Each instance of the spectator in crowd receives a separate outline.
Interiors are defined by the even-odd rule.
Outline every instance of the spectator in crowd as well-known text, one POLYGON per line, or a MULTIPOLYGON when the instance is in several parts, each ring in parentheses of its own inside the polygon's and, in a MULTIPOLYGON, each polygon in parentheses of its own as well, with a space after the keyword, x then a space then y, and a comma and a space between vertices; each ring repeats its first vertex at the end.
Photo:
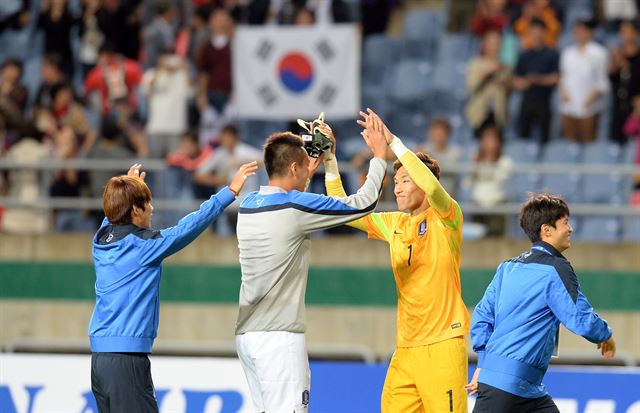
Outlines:
POLYGON ((191 62, 195 62, 197 58, 197 54, 200 49, 211 37, 211 30, 208 23, 211 13, 211 9, 206 6, 201 6, 196 9, 192 17, 190 34, 188 55, 191 62))
POLYGON ((537 125, 540 129, 540 141, 544 144, 548 142, 550 137, 551 115, 551 96, 559 80, 559 54, 556 49, 546 46, 544 41, 547 28, 545 22, 534 17, 528 26, 528 37, 532 43, 530 48, 521 52, 518 59, 513 80, 513 89, 522 91, 522 97, 519 116, 519 135, 524 138, 531 138, 532 128, 537 125))
POLYGON ((103 114, 108 114, 113 110, 114 102, 120 99, 125 98, 129 100, 133 108, 137 108, 137 100, 135 90, 142 78, 143 73, 139 64, 134 60, 127 58, 116 52, 113 44, 108 42, 103 45, 101 50, 97 66, 90 71, 85 81, 85 94, 88 95, 96 91, 100 93, 101 101, 101 109, 103 114))
MULTIPOLYGON (((41 234, 49 231, 49 217, 44 209, 17 207, 15 208, 6 208, 3 220, 3 230, 8 233, 33 234, 41 234)), ((20 132, 19 138, 12 146, 8 152, 6 158, 11 161, 16 161, 28 163, 36 163, 49 157, 49 152, 42 142, 42 134, 33 126, 27 125, 20 132)), ((41 184, 39 178, 40 174, 38 170, 18 169, 9 172, 9 185, 8 196, 19 201, 27 203, 37 203, 42 197, 41 184)))
MULTIPOLYGON (((86 156, 89 159, 112 160, 124 160, 133 158, 136 155, 128 149, 124 143, 123 133, 115 120, 109 117, 103 117, 101 124, 101 129, 99 137, 94 145, 86 156)), ((101 197, 104 189, 104 185, 109 179, 109 178, 118 174, 121 169, 115 168, 112 170, 96 170, 89 173, 91 193, 91 197, 101 197)), ((101 213, 95 216, 97 220, 101 220, 103 216, 101 213)))
POLYGON ((201 112, 210 104, 217 112, 223 112, 230 98, 232 87, 231 51, 234 28, 234 22, 229 12, 223 8, 217 8, 212 12, 209 22, 211 29, 211 40, 203 45, 198 54, 197 66, 199 75, 198 105, 201 112))
MULTIPOLYGON (((228 125, 222 129, 218 141, 219 146, 217 146, 208 158, 199 165, 194 175, 194 179, 197 184, 206 188, 204 191, 210 191, 199 198, 206 198, 227 184, 237 166, 246 163, 248 159, 259 159, 261 155, 261 151, 240 140, 239 131, 234 125, 228 125)), ((257 180, 254 182, 248 182, 244 189, 246 193, 257 189, 257 180)))
POLYGON ((467 33, 471 25, 471 19, 473 18, 476 8, 475 2, 471 1, 451 1, 447 10, 447 17, 446 30, 450 33, 460 33, 462 32, 467 33))
POLYGON ((85 108, 74 100, 73 89, 69 83, 62 83, 55 86, 52 90, 52 95, 53 99, 52 103, 51 112, 56 128, 68 127, 77 139, 82 142, 88 141, 89 143, 83 146, 86 148, 91 145, 95 137, 87 118, 85 108))
MULTIPOLYGON (((68 168, 55 172, 54 178, 49 190, 50 197, 59 197, 76 198, 81 196, 88 179, 86 172, 79 171, 71 168, 68 168)), ((94 227, 91 219, 85 217, 82 211, 77 209, 58 209, 54 211, 54 227, 56 231, 76 231, 78 232, 89 231, 94 227)), ((74 132, 68 127, 64 127, 54 136, 55 150, 54 156, 60 160, 71 160, 79 157, 79 148, 78 141, 74 132)))
POLYGON ((615 32, 619 30, 619 26, 623 21, 636 19, 638 15, 638 0, 600 0, 600 6, 602 10, 603 17, 607 23, 607 29, 611 32, 615 32))
POLYGON ((560 62, 560 111, 562 115, 562 126, 564 136, 571 140, 584 143, 595 141, 599 117, 604 105, 604 97, 609 87, 607 75, 608 71, 607 52, 605 48, 592 40, 595 24, 594 20, 578 20, 574 27, 575 44, 562 51, 560 62))
POLYGON ((146 71, 142 79, 141 88, 148 100, 148 116, 146 126, 146 133, 149 140, 150 156, 156 158, 164 158, 167 154, 177 150, 179 143, 180 135, 188 129, 187 109, 192 87, 186 61, 176 55, 164 52, 159 58, 156 67, 146 71))
POLYGON ((385 33, 392 14, 394 10, 399 4, 399 0, 359 0, 360 6, 360 10, 361 24, 363 37, 373 34, 381 34, 385 33))
MULTIPOLYGON (((189 130, 181 135, 179 145, 176 151, 168 155, 166 159, 168 168, 165 172, 165 196, 170 199, 191 200, 195 199, 193 174, 201 164, 210 157, 212 151, 211 146, 207 145, 203 149, 199 145, 197 132, 189 130)), ((175 224, 180 217, 183 216, 185 211, 169 211, 164 215, 169 225, 175 224)))
POLYGON ((4 8, 2 15, 0 15, 0 33, 7 29, 12 30, 19 30, 23 28, 28 24, 30 17, 30 0, 21 0, 19 4, 13 4, 14 7, 8 10, 4 8))
POLYGON ((33 118, 38 118, 38 110, 50 110, 52 102, 52 89, 57 85, 68 81, 62 69, 63 64, 61 55, 57 53, 49 53, 44 56, 42 63, 40 75, 42 81, 36 95, 33 110, 33 118))
POLYGON ((114 50, 118 53, 129 59, 138 60, 140 56, 142 18, 143 0, 103 0, 101 7, 97 14, 99 25, 106 39, 114 44, 114 50))
POLYGON ((174 25, 175 7, 167 2, 161 1, 156 4, 156 15, 152 23, 144 29, 144 41, 146 60, 145 68, 149 69, 156 66, 161 55, 169 52, 173 52, 176 35, 174 25))
POLYGON ((471 32, 478 37, 484 37, 487 32, 502 32, 504 28, 508 25, 509 19, 506 10, 507 0, 478 0, 475 14, 472 18, 471 23, 471 32))
POLYGON ((304 7, 300 7, 295 10, 293 21, 293 25, 298 26, 313 26, 316 22, 316 18, 314 12, 308 8, 304 7))
POLYGON ((495 31, 491 31, 484 34, 480 55, 472 59, 469 63, 466 82, 469 95, 468 103, 465 109, 465 114, 469 123, 474 130, 477 137, 482 128, 488 125, 495 125, 501 129, 506 126, 507 118, 507 110, 508 88, 511 74, 511 70, 499 60, 501 45, 501 34, 495 31))
POLYGON ((561 31, 561 22, 557 19, 555 11, 548 0, 530 0, 525 4, 521 17, 516 20, 514 24, 514 32, 520 37, 523 50, 530 49, 538 46, 538 41, 533 36, 536 34, 529 29, 535 19, 542 21, 546 28, 544 35, 543 42, 546 46, 552 48, 556 47, 559 35, 561 31))
POLYGON ((24 111, 26 106, 28 91, 21 81, 23 72, 22 65, 19 61, 12 59, 7 59, 3 64, 0 73, 0 112, 2 112, 10 129, 18 129, 23 127, 24 121, 24 111))
MULTIPOLYGON (((633 112, 629 116, 625 124, 624 132, 629 138, 637 140, 636 141, 635 149, 636 147, 635 162, 636 166, 640 167, 640 95, 637 95, 632 98, 633 112)), ((634 178, 634 186, 636 190, 640 190, 640 175, 636 175, 634 178)))
POLYGON ((638 30, 637 23, 631 20, 625 20, 621 22, 619 30, 620 46, 612 49, 611 54, 611 62, 609 69, 613 98, 611 122, 611 133, 610 138, 616 142, 623 144, 626 142, 626 136, 623 130, 624 124, 632 111, 632 98, 640 93, 640 48, 638 44, 638 30))
MULTIPOLYGON (((507 201, 506 184, 511 174, 513 163, 510 158, 502 153, 502 139, 500 130, 493 126, 487 126, 481 132, 478 152, 472 160, 476 169, 468 176, 463 184, 465 188, 470 194, 472 202, 479 206, 487 208, 498 205, 507 201)), ((474 220, 487 226, 488 235, 492 236, 503 235, 504 231, 504 215, 487 215, 481 214, 474 216, 474 220)))
POLYGON ((83 80, 97 63, 100 50, 105 40, 105 37, 99 24, 97 14, 100 9, 101 0, 83 0, 82 5, 82 17, 80 23, 80 29, 79 33, 80 39, 80 47, 78 53, 78 59, 81 65, 83 80))
MULTIPOLYGON (((227 125, 221 132, 218 140, 219 144, 210 156, 200 164, 194 174, 194 180, 196 184, 196 196, 201 199, 208 197, 229 183, 237 166, 262 157, 261 151, 245 143, 240 141, 239 132, 235 126, 227 125)), ((237 218, 238 201, 230 206, 229 212, 223 215, 227 218, 223 220, 218 225, 228 224, 227 228, 219 226, 221 234, 235 233, 237 218)), ((257 190, 259 186, 258 178, 250 178, 246 183, 239 197, 249 192, 257 190)))
POLYGON ((425 152, 437 160, 442 167, 441 170, 450 172, 441 172, 440 177, 440 182, 447 192, 452 195, 456 193, 458 188, 458 173, 452 172, 450 167, 460 162, 462 157, 462 148, 450 142, 451 134, 451 125, 447 119, 443 118, 436 118, 432 120, 428 129, 426 146, 417 149, 418 151, 425 152))
POLYGON ((73 79, 74 59, 71 43, 71 31, 79 24, 80 20, 71 14, 67 0, 43 0, 41 4, 42 8, 38 21, 38 27, 44 32, 45 43, 44 47, 45 53, 59 53, 62 57, 62 68, 64 72, 69 79, 73 79))
POLYGON ((343 23, 353 21, 348 6, 344 0, 285 0, 281 1, 271 1, 271 12, 273 16, 277 16, 280 24, 288 25, 292 24, 299 25, 297 21, 300 13, 303 9, 309 12, 313 17, 312 22, 320 24, 343 23))
MULTIPOLYGON (((115 102, 114 110, 111 116, 114 118, 120 130, 124 144, 130 150, 137 156, 143 158, 148 157, 150 152, 148 138, 145 132, 144 124, 133 107, 131 105, 128 99, 122 98, 115 102)), ((153 175, 148 181, 152 182, 153 175)))

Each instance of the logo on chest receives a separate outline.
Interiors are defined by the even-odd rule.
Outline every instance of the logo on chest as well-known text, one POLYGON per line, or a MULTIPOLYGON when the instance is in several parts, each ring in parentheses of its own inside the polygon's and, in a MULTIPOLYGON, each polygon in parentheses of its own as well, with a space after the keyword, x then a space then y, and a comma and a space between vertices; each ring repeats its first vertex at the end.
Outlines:
POLYGON ((423 221, 421 221, 418 227, 418 236, 422 237, 423 236, 426 234, 427 230, 427 222, 425 218, 423 221))

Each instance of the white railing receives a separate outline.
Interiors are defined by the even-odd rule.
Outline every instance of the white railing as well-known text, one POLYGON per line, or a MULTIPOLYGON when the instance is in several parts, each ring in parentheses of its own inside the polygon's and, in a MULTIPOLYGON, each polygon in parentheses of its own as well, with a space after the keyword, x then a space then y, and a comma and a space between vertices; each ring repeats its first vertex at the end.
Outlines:
MULTIPOLYGON (((168 167, 162 159, 131 159, 121 160, 87 159, 60 160, 48 159, 36 162, 21 162, 0 158, 0 171, 34 170, 41 172, 41 193, 46 195, 53 176, 53 172, 65 169, 73 169, 85 171, 125 171, 134 163, 139 162, 143 164, 143 169, 151 173, 167 171, 168 167)), ((535 163, 529 164, 519 163, 511 166, 511 174, 525 173, 546 174, 593 175, 603 175, 621 177, 630 177, 640 174, 640 166, 632 165, 592 164, 549 164, 535 163)), ((100 210, 102 206, 102 198, 72 198, 50 197, 43 195, 40 199, 28 200, 0 196, 0 206, 12 208, 24 208, 48 210, 57 209, 100 210)), ((628 216, 640 214, 640 208, 627 205, 572 203, 571 208, 572 215, 593 215, 628 216)), ((511 202, 488 207, 484 207, 468 203, 460 203, 465 213, 495 215, 516 215, 521 207, 520 203, 511 202)), ((193 210, 199 207, 200 201, 190 200, 154 198, 154 206, 158 211, 193 210)), ((447 164, 447 172, 462 175, 493 167, 487 166, 478 166, 471 163, 447 164)), ((395 209, 395 202, 382 202, 378 209, 383 211, 395 209)), ((355 170, 350 164, 343 162, 341 166, 341 172, 354 172, 355 170)))

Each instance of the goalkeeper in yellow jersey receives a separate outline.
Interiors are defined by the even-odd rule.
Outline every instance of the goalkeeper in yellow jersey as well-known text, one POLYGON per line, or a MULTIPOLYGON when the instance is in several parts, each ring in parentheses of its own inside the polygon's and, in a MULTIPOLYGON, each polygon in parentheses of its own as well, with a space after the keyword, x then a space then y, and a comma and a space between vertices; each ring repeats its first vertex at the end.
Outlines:
MULTIPOLYGON (((399 212, 374 213, 348 224, 367 233, 369 237, 389 242, 391 260, 398 296, 396 349, 387 372, 381 402, 382 413, 441 413, 446 412, 467 413, 467 396, 464 388, 468 378, 468 372, 465 336, 469 331, 469 314, 462 299, 459 269, 463 218, 459 205, 445 190, 439 182, 440 167, 437 161, 425 153, 414 153, 392 134, 375 112, 368 108, 366 113, 360 112, 362 119, 357 122, 365 128, 362 133, 368 136, 383 134, 398 159, 394 164, 394 190, 399 212)), ((330 160, 325 159, 327 193, 332 196, 345 196, 335 159, 329 155, 330 160)), ((323 125, 325 133, 331 135, 330 127, 323 125)))

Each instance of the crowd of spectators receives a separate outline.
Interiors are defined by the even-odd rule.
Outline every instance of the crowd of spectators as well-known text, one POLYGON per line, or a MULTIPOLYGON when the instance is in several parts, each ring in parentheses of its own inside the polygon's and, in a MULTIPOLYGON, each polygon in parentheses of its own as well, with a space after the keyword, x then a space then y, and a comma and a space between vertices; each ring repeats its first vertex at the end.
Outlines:
MULTIPOLYGON (((385 32, 393 10, 403 2, 395 0, 12 0, 0 9, 0 35, 31 30, 34 43, 40 35, 42 55, 2 53, 0 77, 0 156, 9 159, 165 159, 168 168, 162 176, 149 176, 155 195, 172 199, 201 199, 227 183, 229 170, 253 157, 259 157, 259 148, 251 147, 235 125, 231 57, 236 25, 301 25, 358 22, 364 37, 385 32), (40 75, 25 79, 25 66, 37 61, 40 75)), ((640 136, 640 50, 638 46, 637 0, 593 0, 592 15, 571 20, 572 42, 562 38, 567 29, 567 2, 550 0, 479 0, 475 1, 447 1, 447 30, 480 38, 479 54, 467 63, 467 93, 461 113, 478 142, 478 154, 471 156, 471 162, 498 166, 491 172, 473 174, 462 181, 444 173, 442 182, 452 193, 467 189, 471 199, 484 203, 476 193, 493 193, 492 204, 503 202, 502 187, 512 162, 501 152, 505 131, 513 124, 519 137, 538 141, 543 145, 555 138, 551 126, 559 115, 562 136, 580 143, 594 142, 605 109, 611 110, 608 138, 622 145, 640 136), (521 97, 517 117, 510 116, 510 101, 517 92, 521 97), (597 42, 593 31, 603 32, 616 42, 597 42), (552 100, 556 94, 560 97, 556 108, 552 100)), ((54 197, 100 197, 107 178, 120 171, 65 170, 52 172, 49 188, 41 188, 37 171, 0 171, 0 195, 28 201, 47 195, 54 197)), ((94 227, 97 216, 77 210, 56 210, 52 221, 43 211, 6 208, 0 218, 3 231, 38 232, 49 230, 51 221, 57 230, 86 231, 94 227)), ((451 142, 452 126, 447 118, 435 118, 431 123, 421 146, 448 165, 464 160, 463 149, 451 142)), ((170 225, 173 214, 157 215, 170 225)), ((490 222, 489 227, 499 232, 500 223, 490 222)), ((356 155, 353 163, 356 167, 361 156, 356 155)))

